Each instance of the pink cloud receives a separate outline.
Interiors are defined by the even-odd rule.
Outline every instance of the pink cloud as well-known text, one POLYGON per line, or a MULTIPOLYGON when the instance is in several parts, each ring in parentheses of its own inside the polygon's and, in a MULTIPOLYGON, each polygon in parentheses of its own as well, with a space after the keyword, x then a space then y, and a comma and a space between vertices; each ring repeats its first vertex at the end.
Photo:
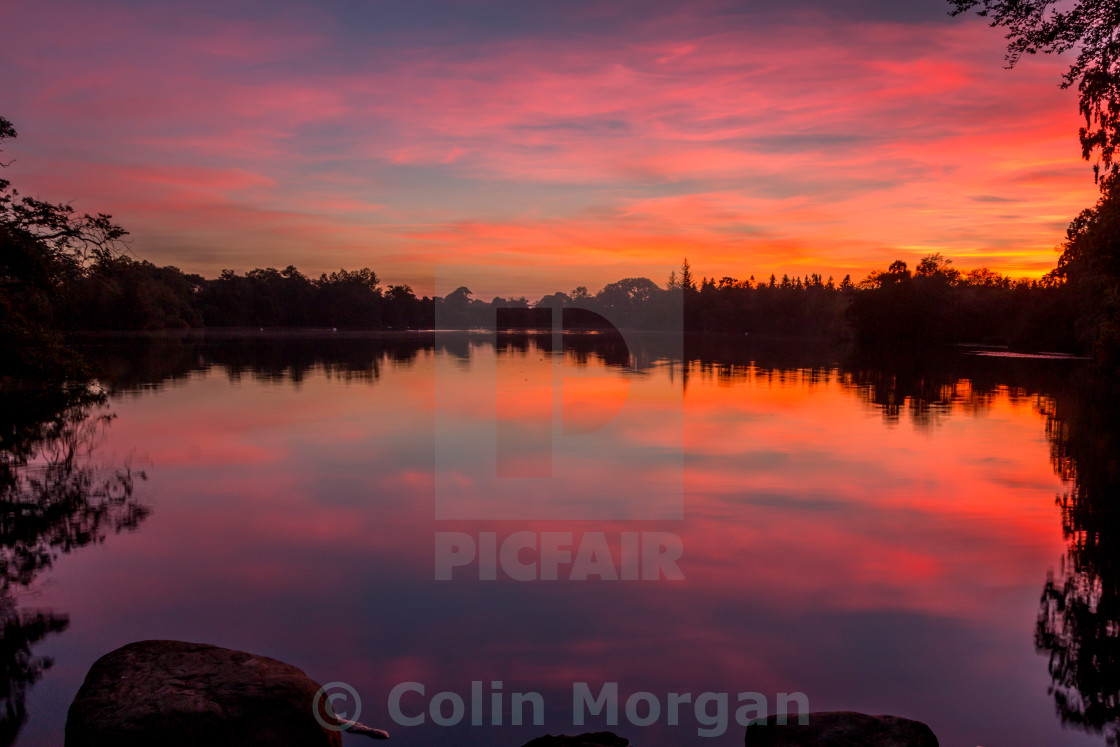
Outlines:
POLYGON ((610 282, 606 268, 626 267, 628 275, 676 263, 686 252, 701 274, 792 272, 863 273, 892 259, 942 251, 967 266, 985 263, 1007 272, 1038 274, 1051 267, 1063 224, 1095 198, 1087 166, 1078 159, 1074 97, 1056 88, 1061 60, 1030 60, 1011 73, 1002 68, 999 36, 975 19, 947 25, 838 22, 806 14, 756 27, 678 14, 633 24, 623 37, 508 38, 481 44, 338 48, 336 26, 327 16, 282 14, 259 24, 162 19, 156 12, 95 17, 79 10, 61 27, 59 51, 46 58, 34 10, 24 10, 17 41, 3 56, 27 72, 15 87, 16 112, 30 118, 14 179, 115 215, 134 231, 137 253, 208 273, 224 266, 295 263, 313 272, 342 264, 369 265, 426 291, 433 261, 553 263, 571 255, 606 269, 588 284, 610 282), (85 37, 91 25, 122 44, 95 46, 85 37))

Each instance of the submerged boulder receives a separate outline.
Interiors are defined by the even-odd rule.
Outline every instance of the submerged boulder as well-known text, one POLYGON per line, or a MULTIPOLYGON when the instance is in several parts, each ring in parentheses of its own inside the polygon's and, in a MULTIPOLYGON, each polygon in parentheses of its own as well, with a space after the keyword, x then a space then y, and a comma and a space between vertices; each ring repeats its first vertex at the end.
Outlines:
POLYGON ((257 745, 275 747, 340 747, 342 729, 384 739, 387 733, 337 718, 318 684, 298 668, 270 658, 204 644, 157 640, 131 643, 101 657, 92 666, 69 709, 65 729, 65 747, 128 747, 141 745, 239 747, 257 745))
POLYGON ((777 716, 771 716, 764 722, 751 723, 746 730, 745 747, 938 747, 938 741, 930 727, 921 722, 889 715, 873 716, 855 712, 821 712, 808 714, 808 724, 800 725, 796 716, 789 716, 789 724, 777 724, 777 716))
POLYGON ((549 735, 536 738, 527 743, 522 747, 629 747, 629 741, 608 731, 601 732, 587 733, 576 736, 559 735, 555 736, 549 735))

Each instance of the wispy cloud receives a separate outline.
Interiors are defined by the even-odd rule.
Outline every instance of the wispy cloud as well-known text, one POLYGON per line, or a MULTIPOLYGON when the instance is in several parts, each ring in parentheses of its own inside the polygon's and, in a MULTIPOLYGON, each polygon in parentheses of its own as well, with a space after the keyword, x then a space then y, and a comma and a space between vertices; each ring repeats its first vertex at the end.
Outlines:
POLYGON ((783 14, 747 14, 713 3, 661 11, 627 22, 589 6, 485 23, 490 5, 420 18, 399 14, 350 18, 340 10, 277 6, 256 18, 209 10, 74 4, 15 8, 9 13, 12 32, 0 59, 14 74, 5 83, 5 112, 23 131, 10 177, 34 191, 84 208, 111 211, 134 233, 137 253, 197 271, 292 263, 317 271, 340 265, 372 265, 384 276, 428 289, 433 263, 547 264, 573 257, 603 270, 591 283, 674 264, 686 252, 700 273, 744 275, 790 272, 860 273, 894 259, 941 250, 966 266, 984 261, 1005 272, 1038 274, 1051 267, 1063 224, 1095 199, 1089 169, 1078 159, 1074 98, 1056 87, 1061 60, 1029 60, 1013 72, 1002 69, 1001 38, 976 19, 877 18, 865 8, 846 17, 804 4, 783 14))

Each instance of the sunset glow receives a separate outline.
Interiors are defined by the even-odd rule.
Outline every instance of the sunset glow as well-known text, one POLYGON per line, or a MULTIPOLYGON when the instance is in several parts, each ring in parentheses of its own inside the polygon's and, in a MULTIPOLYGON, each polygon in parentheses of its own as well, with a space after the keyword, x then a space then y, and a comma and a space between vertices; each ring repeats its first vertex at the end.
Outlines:
MULTIPOLYGON (((1044 668, 1028 637, 1040 585, 1065 548, 1053 498, 1063 489, 1050 464, 1040 400, 1003 390, 972 396, 966 381, 952 404, 924 425, 907 415, 893 422, 835 370, 774 369, 761 365, 718 373, 693 362, 684 399, 685 507, 682 521, 431 520, 440 480, 431 462, 430 412, 445 352, 424 351, 407 364, 385 366, 376 380, 344 381, 315 366, 298 383, 248 374, 236 385, 221 366, 121 399, 103 453, 152 471, 144 490, 160 499, 159 511, 139 533, 116 538, 82 564, 65 557, 39 601, 63 599, 83 625, 122 641, 156 635, 194 639, 217 636, 219 643, 294 657, 356 685, 375 715, 397 681, 423 681, 451 689, 474 677, 524 684, 558 702, 571 681, 619 680, 644 689, 672 691, 709 687, 770 691, 801 687, 823 708, 881 708, 921 714, 949 744, 1002 730, 1026 744, 1032 732, 1063 735, 1047 707, 1044 668), (455 582, 431 582, 433 531, 508 536, 516 532, 604 533, 617 555, 623 532, 670 531, 683 541, 684 581, 653 583, 480 581, 476 567, 456 568, 455 582), (1017 674, 999 694, 1014 718, 991 725, 983 700, 1008 670, 1017 674), (868 667, 860 657, 866 646, 897 652, 894 669, 868 667), (106 595, 97 584, 106 577, 134 594, 106 595), (326 632, 308 636, 304 624, 326 632)), ((494 415, 479 406, 481 386, 492 386, 488 346, 477 346, 469 362, 455 363, 464 417, 480 421, 494 415)), ((608 400, 618 374, 593 358, 571 389, 573 400, 608 400)), ((501 353, 503 367, 524 371, 531 383, 548 377, 550 365, 535 348, 529 355, 501 353)), ((105 646, 82 629, 65 638, 61 653, 83 661, 105 646)), ((639 427, 619 441, 653 437, 665 414, 642 410, 639 427)), ((505 414, 525 413, 553 399, 525 388, 505 414)), ((662 368, 646 373, 659 388, 681 389, 662 368)), ((79 666, 54 675, 75 690, 84 673, 79 666)), ((634 378, 634 395, 650 385, 634 378)), ((731 732, 721 744, 741 743, 731 732)))
POLYGON ((1066 60, 1040 57, 1003 70, 1003 39, 979 18, 949 18, 945 3, 857 4, 841 12, 825 3, 803 2, 775 11, 761 5, 715 2, 671 4, 348 4, 240 6, 54 2, 5 6, 3 112, 21 132, 4 153, 15 160, 5 175, 27 193, 111 214, 131 232, 136 256, 213 277, 223 268, 296 265, 309 274, 369 265, 386 280, 432 294, 439 265, 494 265, 494 278, 473 285, 476 297, 504 293, 535 295, 644 274, 659 282, 687 255, 698 275, 766 278, 771 272, 860 277, 893 261, 942 251, 964 270, 985 265, 1004 273, 1037 277, 1053 267, 1067 223, 1097 197, 1089 167, 1080 157, 1076 93, 1057 88, 1066 60), (534 273, 516 280, 509 268, 572 263, 595 271, 534 273))

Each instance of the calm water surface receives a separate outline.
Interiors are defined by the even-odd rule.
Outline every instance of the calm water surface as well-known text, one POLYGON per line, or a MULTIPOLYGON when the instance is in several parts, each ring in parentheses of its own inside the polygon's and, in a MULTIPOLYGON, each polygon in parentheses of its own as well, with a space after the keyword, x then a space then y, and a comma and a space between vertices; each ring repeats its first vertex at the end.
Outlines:
POLYGON ((741 745, 742 730, 732 719, 737 692, 762 693, 774 713, 777 693, 803 692, 813 709, 890 713, 924 720, 947 746, 1104 744, 1102 734, 1063 726, 1051 692, 1050 651, 1037 648, 1041 592, 1073 562, 1057 498, 1071 489, 1060 477, 1063 397, 1072 397, 1075 362, 953 358, 906 369, 854 361, 837 352, 777 344, 729 353, 726 341, 688 351, 687 362, 586 339, 555 350, 548 338, 478 336, 447 341, 379 339, 126 343, 90 348, 115 414, 90 458, 145 471, 135 495, 150 511, 133 532, 109 533, 104 543, 61 555, 17 601, 23 607, 67 614, 71 624, 34 647, 56 663, 29 692, 20 745, 60 745, 67 706, 95 658, 128 641, 156 638, 200 641, 269 655, 297 665, 320 681, 347 681, 362 696, 362 721, 391 730, 395 745, 520 745, 535 735, 607 728, 601 717, 573 727, 572 683, 618 683, 622 703, 634 691, 654 693, 664 710, 668 693, 731 693, 731 721, 722 737, 700 737, 692 706, 682 706, 678 725, 634 726, 622 712, 616 731, 639 745, 741 745), (557 581, 479 580, 478 565, 457 568, 451 581, 435 581, 437 532, 494 533, 497 542, 522 532, 571 532, 574 541, 602 532, 616 561, 627 532, 665 532, 680 537, 682 581, 569 580, 563 565, 557 581), (505 692, 538 692, 546 706, 544 726, 470 727, 471 681, 500 681, 505 692), (406 696, 405 710, 419 713, 436 692, 453 691, 468 701, 465 722, 453 727, 395 725, 386 707, 391 688, 408 680, 425 684, 427 697, 406 696), (532 487, 547 479, 570 481, 561 513, 532 487))

